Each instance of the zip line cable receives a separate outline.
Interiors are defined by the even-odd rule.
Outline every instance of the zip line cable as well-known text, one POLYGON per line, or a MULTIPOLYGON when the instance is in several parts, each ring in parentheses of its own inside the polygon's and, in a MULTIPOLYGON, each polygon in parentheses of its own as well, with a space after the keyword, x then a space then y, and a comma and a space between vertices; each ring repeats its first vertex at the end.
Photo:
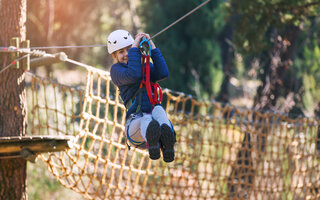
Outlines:
MULTIPOLYGON (((54 55, 46 53, 45 51, 41 51, 39 50, 50 49, 57 49, 78 48, 82 48, 103 47, 107 47, 107 45, 70 45, 68 46, 52 46, 38 47, 22 48, 12 47, 14 46, 6 47, 0 47, 0 53, 3 52, 8 53, 15 52, 26 53, 23 56, 16 59, 8 65, 2 69, 0 70, 0 74, 15 64, 19 61, 25 58, 30 55, 41 57, 45 56, 50 57, 54 57, 54 55)), ((146 40, 146 42, 158 36, 170 28, 202 7, 211 1, 212 0, 206 0, 206 1, 202 3, 181 17, 154 35, 148 40, 146 40)), ((93 70, 101 71, 102 73, 102 70, 93 67, 77 61, 67 58, 65 61, 76 65, 80 67, 89 68, 93 70)), ((165 89, 171 92, 175 93, 179 95, 186 95, 182 92, 179 92, 167 89, 165 89)), ((282 114, 288 115, 288 113, 284 113, 282 114)), ((193 97, 189 95, 189 97, 193 98, 195 97, 193 97)), ((274 111, 274 113, 280 113, 275 111, 274 111)), ((300 115, 296 115, 300 117, 302 116, 300 115)))
MULTIPOLYGON (((81 48, 100 47, 105 47, 108 45, 76 45, 72 46, 68 45, 70 46, 55 46, 35 47, 25 48, 7 47, 0 47, 0 52, 7 52, 5 53, 14 52, 22 52, 27 53, 27 54, 15 60, 8 65, 0 71, 0 74, 7 69, 16 63, 29 55, 33 55, 38 53, 34 52, 31 52, 33 51, 31 50, 41 52, 38 50, 51 49, 58 49, 77 48, 81 48)), ((212 0, 206 0, 206 1, 202 3, 181 17, 160 31, 154 35, 148 40, 146 40, 146 42, 158 36, 179 22, 196 11, 197 10, 212 0)), ((44 52, 44 54, 51 55, 52 54, 48 54, 44 52)), ((71 61, 70 58, 69 61, 71 61)), ((45 55, 40 55, 43 56, 45 55)))
MULTIPOLYGON (((181 17, 166 27, 151 37, 150 40, 158 36, 176 24, 185 18, 193 13, 200 8, 212 0, 206 0, 206 1, 202 3, 190 11, 186 14, 181 17)), ((75 48, 81 48, 100 47, 107 47, 107 45, 76 45, 72 46, 68 45, 70 46, 51 46, 39 47, 21 48, 18 49, 58 49, 75 48)), ((5 47, 0 47, 0 52, 7 52, 11 50, 13 52, 14 52, 13 49, 17 49, 19 48, 5 47)))
POLYGON ((197 10, 206 4, 210 1, 212 0, 208 0, 199 5, 197 7, 190 11, 188 13, 181 17, 177 20, 166 27, 157 33, 148 40, 150 40, 156 37, 170 28, 179 22, 183 19, 190 15, 197 10))
POLYGON ((15 60, 8 65, 0 71, 0 74, 7 69, 15 64, 19 61, 27 57, 29 55, 27 54, 15 60))
POLYGON ((107 45, 81 45, 79 46, 56 46, 40 47, 32 47, 29 49, 59 49, 74 48, 83 48, 98 47, 107 47, 107 45))
MULTIPOLYGON (((107 47, 107 45, 75 45, 73 46, 53 46, 37 47, 23 48, 19 48, 19 51, 20 50, 25 50, 32 49, 30 50, 42 49, 40 50, 47 49, 59 49, 76 48, 82 48, 99 47, 107 47)), ((18 48, 12 47, 0 47, 0 52, 16 52, 18 50, 18 48), (17 50, 14 50, 15 49, 17 50)))
MULTIPOLYGON (((28 49, 19 49, 18 51, 21 53, 25 53, 25 55, 16 59, 0 71, 0 74, 7 69, 15 64, 19 61, 25 58, 30 55, 40 57, 50 57, 54 58, 55 56, 51 54, 49 54, 44 51, 43 51, 36 49, 32 50, 28 49)), ((103 71, 93 67, 94 66, 87 65, 83 63, 67 58, 66 58, 65 62, 68 62, 73 64, 79 66, 79 67, 88 68, 92 70, 99 71, 100 73, 103 72, 103 71)), ((108 74, 110 73, 108 72, 104 72, 108 74)))

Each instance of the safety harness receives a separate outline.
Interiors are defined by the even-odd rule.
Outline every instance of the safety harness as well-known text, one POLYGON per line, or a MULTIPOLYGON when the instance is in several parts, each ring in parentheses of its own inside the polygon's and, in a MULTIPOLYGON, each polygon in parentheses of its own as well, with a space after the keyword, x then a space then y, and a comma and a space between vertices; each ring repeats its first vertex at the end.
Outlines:
MULTIPOLYGON (((137 108, 135 112, 129 121, 130 124, 135 117, 135 116, 143 114, 142 113, 141 109, 142 97, 142 93, 146 90, 148 97, 149 100, 151 104, 151 112, 155 105, 160 104, 162 100, 162 91, 158 83, 150 81, 150 68, 151 50, 151 46, 149 41, 145 38, 144 37, 140 43, 139 47, 142 54, 142 80, 140 83, 139 88, 128 102, 125 107, 128 109, 133 105, 134 100, 138 97, 138 104, 137 108), (153 92, 152 90, 153 87, 153 92)), ((127 139, 134 145, 137 147, 141 147, 146 142, 140 142, 134 141, 131 137, 130 139, 129 131, 129 127, 126 132, 127 139)))
POLYGON ((151 46, 149 41, 145 38, 143 38, 139 45, 142 55, 142 80, 140 83, 139 88, 135 93, 131 99, 127 102, 126 107, 128 109, 132 106, 133 102, 138 95, 138 106, 135 112, 135 113, 139 113, 141 108, 141 99, 142 93, 146 90, 148 97, 149 100, 152 106, 151 110, 152 110, 154 106, 162 102, 162 91, 158 83, 150 81, 150 70, 151 50, 151 46), (153 92, 152 90, 153 87, 153 92))

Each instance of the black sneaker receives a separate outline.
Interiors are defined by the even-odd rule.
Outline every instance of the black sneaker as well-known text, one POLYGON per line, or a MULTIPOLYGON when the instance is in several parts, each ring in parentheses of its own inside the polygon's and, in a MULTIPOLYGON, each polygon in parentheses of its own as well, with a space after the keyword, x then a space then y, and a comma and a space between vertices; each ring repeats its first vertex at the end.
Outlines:
POLYGON ((163 160, 166 162, 171 162, 173 161, 175 156, 174 147, 176 140, 175 136, 171 128, 166 124, 162 124, 161 127, 161 132, 160 141, 162 148, 163 160))
POLYGON ((159 140, 161 133, 161 131, 160 126, 158 122, 154 120, 152 120, 149 124, 147 128, 146 135, 146 137, 148 145, 149 155, 150 159, 155 160, 159 159, 160 157, 160 149, 159 140))

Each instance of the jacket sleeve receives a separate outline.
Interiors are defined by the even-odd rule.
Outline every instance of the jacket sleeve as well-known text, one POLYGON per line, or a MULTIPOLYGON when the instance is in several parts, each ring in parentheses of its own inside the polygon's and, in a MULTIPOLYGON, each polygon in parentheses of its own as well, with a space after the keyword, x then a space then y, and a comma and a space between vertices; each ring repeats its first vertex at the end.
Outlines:
POLYGON ((121 63, 117 63, 112 66, 110 72, 112 80, 117 86, 120 86, 132 84, 142 81, 141 55, 139 49, 134 47, 135 48, 130 48, 128 54, 128 64, 121 63))
POLYGON ((151 67, 151 81, 159 81, 164 79, 168 77, 169 75, 169 73, 167 65, 159 49, 156 48, 151 51, 151 57, 153 61, 153 67, 151 67))

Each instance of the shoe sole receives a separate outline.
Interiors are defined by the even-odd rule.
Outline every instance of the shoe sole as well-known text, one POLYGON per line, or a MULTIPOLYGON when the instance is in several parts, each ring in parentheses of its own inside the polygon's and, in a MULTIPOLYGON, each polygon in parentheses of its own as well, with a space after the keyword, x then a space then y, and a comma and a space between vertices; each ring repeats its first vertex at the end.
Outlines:
POLYGON ((163 160, 166 162, 172 162, 174 159, 175 158, 174 145, 176 141, 175 135, 174 134, 171 129, 167 124, 163 124, 161 127, 161 132, 160 141, 162 145, 163 149, 162 150, 163 156, 163 160))
POLYGON ((158 122, 156 121, 151 121, 148 126, 146 134, 146 137, 148 145, 149 155, 150 159, 155 160, 159 159, 160 157, 160 151, 159 140, 161 135, 160 126, 158 122))

